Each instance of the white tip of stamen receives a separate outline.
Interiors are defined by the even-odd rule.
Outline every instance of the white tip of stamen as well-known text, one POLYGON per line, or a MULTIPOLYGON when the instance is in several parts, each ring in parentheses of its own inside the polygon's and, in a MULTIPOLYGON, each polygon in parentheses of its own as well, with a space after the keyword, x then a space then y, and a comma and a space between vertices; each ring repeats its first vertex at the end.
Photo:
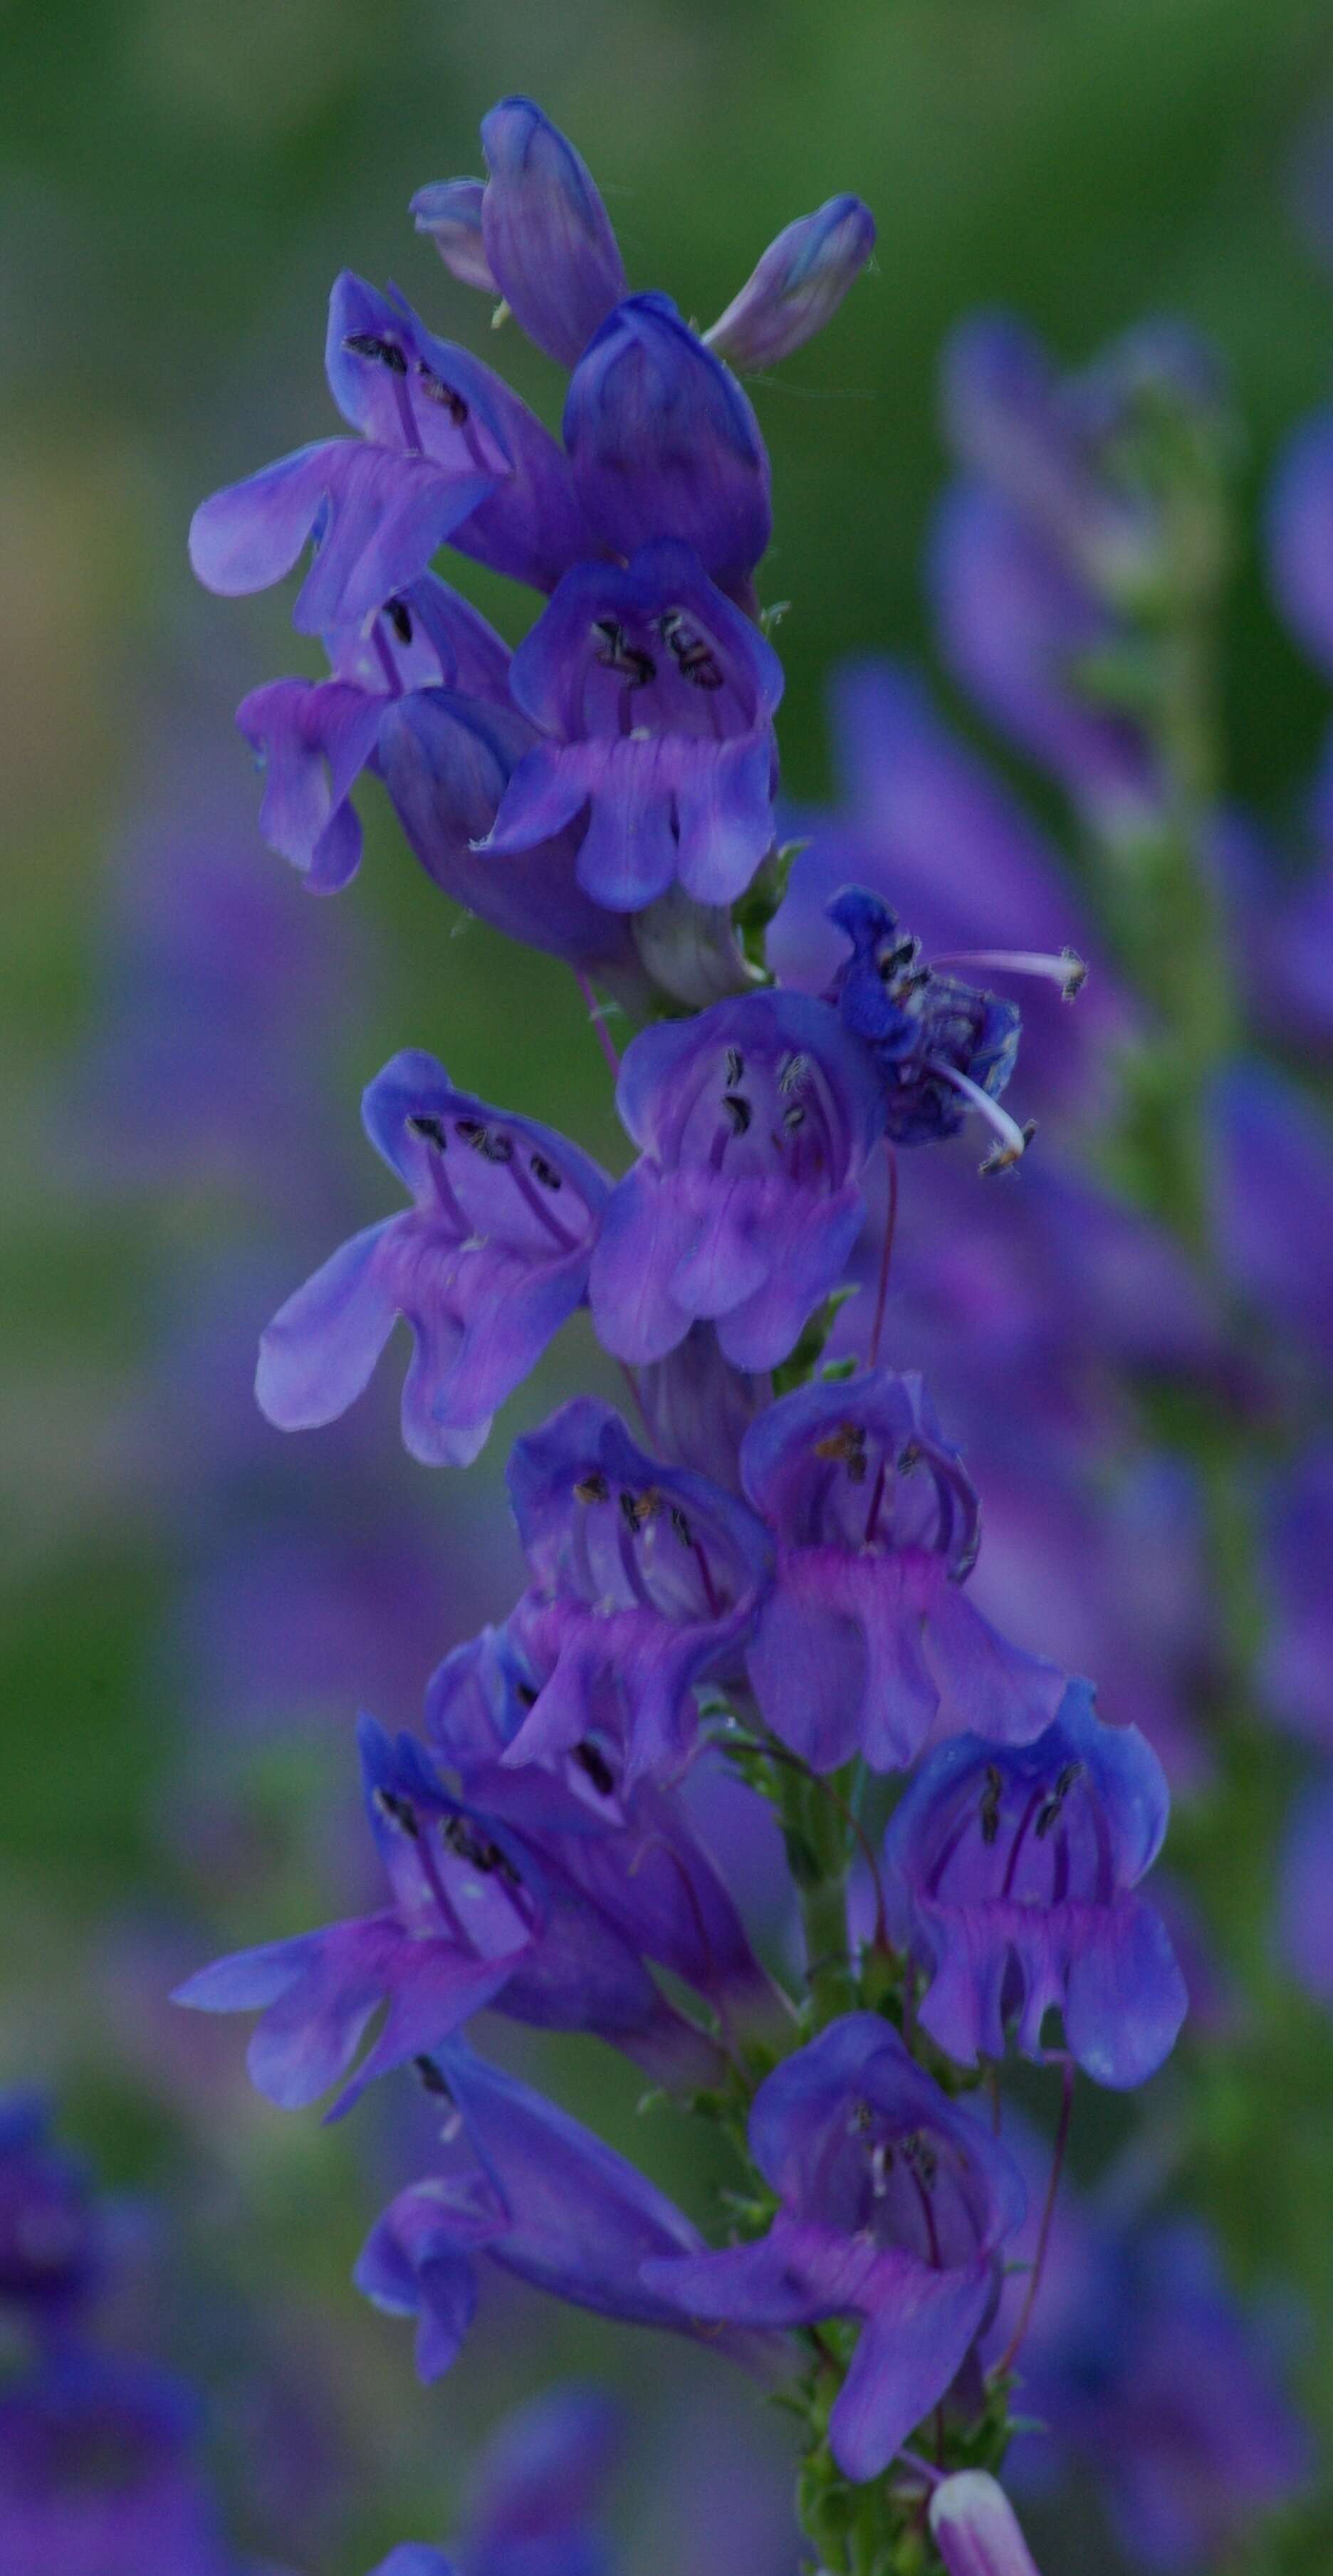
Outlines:
POLYGON ((1010 1170, 1020 1161, 1036 1131, 1036 1122, 1031 1120, 1021 1127, 1002 1106, 976 1082, 942 1059, 928 1057, 924 1060, 928 1070, 954 1087, 986 1121, 992 1130, 995 1142, 978 1169, 987 1176, 1010 1170))
POLYGON ((1062 1000, 1073 1001, 1086 983, 1089 971, 1087 963, 1071 946, 1065 946, 1058 953, 1011 951, 992 949, 951 952, 931 958, 932 966, 1034 977, 1052 982, 1059 986, 1062 1000))

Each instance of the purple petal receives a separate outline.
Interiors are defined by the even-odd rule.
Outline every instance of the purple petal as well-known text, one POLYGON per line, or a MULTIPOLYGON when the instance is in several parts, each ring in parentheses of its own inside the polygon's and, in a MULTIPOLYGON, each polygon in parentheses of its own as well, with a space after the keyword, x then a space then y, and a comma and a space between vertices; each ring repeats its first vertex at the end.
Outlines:
POLYGON ((1288 1966, 1308 1994, 1325 2005, 1333 2003, 1333 1904, 1329 1903, 1333 1879, 1333 1781, 1326 1777, 1313 1787, 1305 1786, 1300 1792, 1281 1858, 1279 1923, 1282 1952, 1288 1966))
POLYGON ((708 574, 726 590, 745 583, 766 548, 771 530, 768 460, 752 409, 736 381, 687 328, 667 297, 642 294, 628 299, 600 326, 571 379, 564 417, 565 438, 582 507, 606 545, 629 557, 652 538, 675 537, 693 546, 708 574))
POLYGON ((1163 1920, 1145 1900, 1130 1897, 1113 1907, 1090 1913, 1071 1939, 1064 2017, 1067 2042, 1078 2063, 1095 2081, 1115 2089, 1131 2089, 1155 2073, 1172 2049, 1188 2007, 1187 1990, 1163 1920))
POLYGON ((1301 426, 1281 459, 1269 502, 1268 537, 1270 572, 1278 603, 1298 638, 1325 672, 1333 674, 1333 412, 1325 411, 1301 426))
POLYGON ((945 2478, 932 2494, 929 2511, 929 2526, 949 2576, 1039 2576, 1011 2506, 1001 2487, 985 2472, 970 2469, 945 2478))
POLYGON ((679 844, 678 873, 686 892, 703 904, 729 905, 744 893, 775 840, 772 801, 774 758, 770 736, 765 735, 718 744, 690 743, 677 759, 675 782, 676 821, 679 844))
POLYGON ((326 488, 327 519, 315 559, 295 603, 292 620, 298 631, 314 634, 359 622, 420 577, 441 545, 468 519, 495 484, 492 475, 449 472, 424 457, 399 455, 386 448, 338 442, 339 471, 326 488))
POLYGON ((292 1430, 320 1427, 338 1418, 363 1391, 390 1336, 399 1307, 383 1256, 401 1221, 392 1218, 364 1230, 340 1248, 280 1309, 261 1338, 256 1394, 261 1410, 277 1427, 292 1430))
POLYGON ((482 204, 486 184, 477 178, 430 183, 416 192, 408 206, 418 232, 431 238, 445 266, 461 282, 497 298, 500 293, 489 264, 482 233, 482 204))
POLYGON ((613 231, 598 192, 581 157, 529 98, 512 96, 501 101, 483 120, 481 131, 490 178, 481 204, 485 250, 492 276, 524 332, 562 366, 573 368, 594 332, 625 293, 627 281, 613 231))
POLYGON ((317 891, 334 891, 349 880, 361 858, 360 826, 348 803, 351 788, 375 749, 384 702, 338 680, 311 685, 299 680, 281 680, 249 694, 237 711, 237 727, 263 760, 265 781, 259 824, 268 845, 299 868, 317 891))
POLYGON ((848 2374, 829 2418, 829 2445, 845 2475, 858 2483, 874 2477, 887 2467, 915 2427, 945 2395, 983 2323, 993 2293, 989 2266, 970 2273, 935 2273, 916 2265, 903 2268, 902 2277, 863 2327, 848 2374))
POLYGON ((458 2576, 454 2563, 438 2550, 426 2544, 404 2543, 395 2548, 372 2572, 372 2576, 458 2576))
POLYGON ((999 1742, 1022 1744, 1035 1739, 1054 1719, 1065 1695, 1067 1677, 1056 1664, 1011 1645, 982 1615, 956 1584, 945 1581, 933 1593, 925 1647, 926 1658, 939 1689, 941 1730, 948 1733, 979 1733, 999 1742))
POLYGON ((604 1347, 634 1366, 660 1360, 676 1347, 690 1328, 691 1315, 673 1294, 671 1282, 689 1232, 689 1212, 668 1182, 649 1166, 637 1165, 615 1189, 605 1214, 590 1268, 589 1295, 595 1329, 604 1347))
POLYGON ((825 327, 870 256, 877 236, 874 218, 860 199, 845 193, 830 199, 817 211, 788 225, 768 247, 747 282, 704 337, 706 344, 740 371, 756 371, 780 362, 825 327))
POLYGON ((232 486, 215 493, 198 506, 192 521, 189 540, 190 562, 198 580, 223 597, 243 595, 271 586, 294 567, 308 538, 331 479, 354 442, 337 440, 312 443, 232 486))

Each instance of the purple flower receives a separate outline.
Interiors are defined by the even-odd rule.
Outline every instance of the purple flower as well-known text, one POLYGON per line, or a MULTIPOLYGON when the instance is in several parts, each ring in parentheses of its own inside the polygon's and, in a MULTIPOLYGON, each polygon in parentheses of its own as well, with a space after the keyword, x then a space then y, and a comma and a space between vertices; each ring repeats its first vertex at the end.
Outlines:
POLYGON ((1035 1742, 1013 1749, 967 1735, 937 1749, 911 1782, 889 1825, 885 1846, 892 1928, 929 1977, 920 2017, 932 2036, 961 2064, 1003 2057, 1011 2023, 1022 2054, 1040 2059, 1045 2016, 1061 2010, 1067 2044, 1078 2064, 1097 2082, 1119 2089, 1136 2086, 1158 2069, 1175 2041, 1187 2004, 1184 1983, 1160 1915, 1134 1891, 1161 1848, 1169 1801, 1160 1762, 1137 1729, 1106 1727, 1096 1718, 1090 1686, 1076 1681, 1068 1687, 1058 1720, 1035 1742))
POLYGON ((620 2442, 621 2426, 617 2408, 595 2387, 568 2385, 547 2391, 506 2417, 487 2444, 475 2474, 462 2547, 466 2576, 608 2576, 609 2561, 593 2520, 620 2442))
POLYGON ((333 2117, 349 2109, 372 2080, 444 2041, 476 2012, 490 2005, 538 2027, 598 2031, 662 2080, 712 2069, 708 2044, 663 1999, 629 1941, 538 1844, 446 1792, 417 1741, 403 1734, 394 1743, 368 1718, 359 1729, 367 1809, 392 1893, 388 1910, 217 1961, 181 1986, 174 2000, 207 2011, 263 2010, 247 2059, 256 2088, 284 2109, 304 2108, 351 2069, 367 2026, 380 2006, 388 2007, 381 2031, 334 2104, 333 2117))
POLYGON ((751 405, 735 378, 684 323, 669 296, 636 293, 618 305, 593 336, 570 380, 564 412, 564 436, 579 504, 607 550, 629 559, 654 539, 675 538, 692 547, 709 577, 727 592, 743 595, 772 534, 768 456, 751 405))
POLYGON ((391 1060, 363 1095, 363 1119, 371 1142, 414 1194, 414 1208, 366 1229, 346 1244, 280 1309, 262 1338, 256 1392, 265 1415, 284 1430, 314 1427, 337 1419, 363 1390, 399 1316, 408 1322, 415 1346, 401 1404, 404 1443, 424 1463, 469 1464, 484 1445, 495 1410, 532 1369, 558 1328, 584 1299, 593 1236, 610 1184, 588 1157, 537 1122, 500 1113, 453 1087, 434 1057, 410 1049, 391 1060))
POLYGON ((618 990, 632 991, 643 979, 629 922, 597 903, 579 883, 577 872, 582 826, 572 822, 547 841, 501 854, 488 841, 512 777, 540 742, 535 729, 519 712, 440 689, 424 689, 393 699, 382 715, 378 738, 378 763, 405 836, 427 874, 445 893, 508 936, 615 979, 618 990))
POLYGON ((237 723, 266 774, 259 826, 270 846, 301 870, 312 892, 337 891, 351 879, 360 862, 363 835, 349 793, 364 768, 379 761, 385 724, 406 693, 442 687, 499 707, 507 704, 508 649, 464 598, 433 576, 423 575, 368 621, 326 637, 335 674, 327 682, 284 678, 251 692, 237 711, 237 723))
POLYGON ((739 1459, 742 1441, 753 1420, 773 1398, 769 1375, 738 1369, 725 1357, 714 1325, 696 1323, 664 1358, 644 1365, 638 1373, 639 1398, 655 1450, 667 1464, 689 1467, 733 1492, 741 1491, 739 1459))
POLYGON ((50 2141, 47 2106, 35 2095, 0 2096, 0 2308, 9 2307, 39 2329, 63 2328, 83 2305, 102 2274, 105 2230, 91 2201, 88 2177, 81 2165, 50 2141))
POLYGON ((635 1950, 667 1967, 723 2009, 767 2001, 771 1994, 725 1880, 696 1835, 677 1798, 646 1779, 625 1790, 619 1741, 602 1733, 588 1734, 567 1751, 511 1769, 503 1758, 536 1702, 541 1677, 512 1632, 488 1630, 447 1657, 429 1683, 426 1712, 428 1738, 441 1761, 458 1773, 464 1795, 491 1814, 538 1837, 543 1848, 604 1913, 635 1950))
POLYGON ((635 1445, 615 1411, 592 1398, 578 1398, 513 1448, 506 1481, 533 1580, 514 1625, 539 1684, 532 1708, 500 1759, 515 1766, 606 1736, 615 1748, 622 1794, 648 1776, 684 1766, 697 1728, 692 1692, 702 1681, 737 1671, 772 1564, 771 1542, 746 1504, 688 1470, 664 1468, 635 1445))
POLYGON ((694 2319, 789 2328, 848 2313, 864 2320, 850 2369, 828 2419, 831 2450, 844 2475, 858 2482, 876 2476, 949 2389, 995 2306, 1000 2277, 1000 2248, 1022 2219, 1025 2196, 1017 2170, 1003 2147, 949 2100, 911 2058, 894 2028, 875 2015, 856 2012, 836 2022, 767 2077, 754 2100, 749 2131, 752 2156, 781 2203, 766 2237, 725 2251, 648 2262, 644 2280, 694 2319))
POLYGON ((834 1384, 813 1383, 781 1399, 751 1425, 740 1454, 744 1491, 778 1538, 777 1570, 746 1653, 746 1670, 765 1719, 777 1734, 819 1771, 831 1771, 860 1752, 876 1771, 907 1767, 930 1736, 971 1730, 1009 1743, 1029 1741, 1054 1718, 1066 1684, 1058 1668, 1009 1646, 962 1592, 979 1546, 979 1506, 958 1453, 944 1438, 919 1376, 877 1371, 834 1384))
POLYGON ((751 622, 707 580, 689 547, 669 541, 643 546, 627 567, 586 564, 569 573, 514 658, 509 679, 514 701, 544 737, 510 778, 486 850, 507 853, 548 842, 586 816, 575 872, 584 891, 612 911, 636 911, 662 897, 676 880, 701 904, 728 905, 743 892, 772 846, 776 756, 771 720, 783 687, 778 658, 751 622))
POLYGON ((932 2491, 928 2516, 930 2530, 949 2576, 1039 2576, 1007 2496, 994 2478, 982 2471, 968 2470, 946 2477, 932 2491))
POLYGON ((405 2543, 396 2547, 372 2572, 372 2576, 459 2576, 455 2563, 429 2544, 405 2543))
POLYGON ((789 224, 767 248, 752 275, 704 337, 707 345, 741 371, 763 370, 794 353, 828 323, 869 258, 876 242, 876 225, 868 208, 854 195, 840 193, 811 214, 789 224))
POLYGON ((810 1313, 841 1280, 864 1216, 861 1176, 883 1125, 882 1088, 871 1059, 828 1006, 804 994, 766 992, 716 1004, 692 1020, 662 1024, 640 1033, 625 1054, 617 1097, 621 1119, 642 1153, 611 1197, 593 1263, 590 1291, 597 1336, 618 1356, 635 1364, 665 1358, 697 1318, 715 1321, 725 1358, 746 1371, 766 1370, 788 1355, 810 1313))
POLYGON ((1030 1076, 1035 1066, 1043 1100, 1084 1099, 1105 1076, 1108 1041, 1123 1042, 1130 1025, 1130 1005, 1090 933, 1062 860, 1004 785, 947 726, 912 673, 883 656, 845 662, 834 675, 830 711, 839 789, 838 810, 829 815, 798 810, 790 824, 808 843, 794 864, 784 901, 767 937, 767 961, 781 983, 823 993, 845 959, 845 941, 826 909, 845 885, 863 885, 912 921, 927 955, 954 961, 958 951, 1018 951, 1044 958, 1045 972, 1027 978, 1023 1008, 1023 1050, 1030 1076), (1060 951, 1092 954, 1093 970, 1076 1012, 1064 1006, 1060 951))
MULTIPOLYGON (((641 2275, 650 2256, 692 2256, 702 2242, 690 2222, 630 2164, 556 2106, 456 2042, 433 2053, 421 2075, 456 2113, 441 2135, 446 2157, 439 2170, 399 2194, 374 2229, 356 2267, 356 2284, 387 2313, 419 2318, 415 2360, 422 2379, 433 2380, 453 2365, 476 2310, 478 2260, 483 2254, 530 2285, 611 2318, 689 2333, 696 2331, 674 2300, 650 2287, 641 2275)), ((718 2336, 700 2327, 700 2339, 737 2359, 758 2360, 764 2351, 752 2335, 718 2336)))
POLYGON ((11 2384, 0 2399, 0 2562, 8 2576, 139 2576, 159 2570, 171 2576, 238 2576, 237 2563, 220 2541, 212 2504, 193 2456, 198 2411, 186 2390, 162 2375, 72 2351, 30 2378, 11 2384))
MULTIPOLYGON (((918 940, 899 932, 895 914, 866 888, 845 887, 828 907, 829 917, 851 942, 852 954, 840 967, 832 992, 845 1027, 867 1050, 882 1080, 887 1134, 893 1143, 905 1145, 943 1140, 959 1132, 969 1108, 978 1112, 991 1128, 994 1140, 981 1170, 1005 1171, 1020 1159, 1032 1134, 997 1106, 1016 1061, 1020 1022, 1016 1006, 922 961, 918 940)), ((1076 992, 1086 970, 1072 953, 1045 963, 1064 977, 1066 992, 1076 992)))
POLYGON ((1281 1954, 1290 1971, 1309 1995, 1326 2006, 1333 2005, 1333 1910, 1328 1899, 1333 1876, 1333 1777, 1326 1775, 1312 1786, 1307 1782, 1299 1792, 1284 1843, 1280 1865, 1278 1925, 1281 1954))

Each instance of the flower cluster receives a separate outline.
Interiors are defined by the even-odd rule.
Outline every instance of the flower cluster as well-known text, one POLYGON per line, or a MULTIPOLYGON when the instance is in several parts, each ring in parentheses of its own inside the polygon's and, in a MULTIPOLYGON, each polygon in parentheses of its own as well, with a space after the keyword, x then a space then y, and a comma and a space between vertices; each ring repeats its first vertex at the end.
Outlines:
MULTIPOLYGON (((527 1577, 504 1622, 452 1648, 428 1687, 424 1738, 360 1723, 365 1804, 385 1883, 380 1910, 204 1967, 179 1998, 206 2011, 258 2011, 250 2072, 275 2103, 348 2109, 371 2083, 409 2065, 441 2114, 437 2159, 379 2218, 356 2269, 369 2298, 414 2322, 423 2377, 455 2363, 491 2265, 603 2316, 682 2333, 787 2386, 807 2433, 801 2515, 830 2570, 922 2568, 926 2538, 956 2576, 1026 2576, 1033 2563, 999 2488, 1016 2362, 1037 2305, 1076 2074, 1124 2092, 1159 2070, 1185 2018, 1187 1979, 1146 1880, 1166 1831, 1175 1660, 1207 1657, 1152 1597, 1152 1547, 1191 1563, 1198 1498, 1171 1458, 1126 1475, 1124 1378, 1158 1376, 1240 1408, 1255 1397, 1185 1249, 1072 1161, 1069 1134, 1107 1094, 1141 1003, 1109 972, 1080 1027, 1065 1015, 1099 949, 1031 827, 896 674, 863 670, 846 684, 853 810, 789 863, 775 812, 781 671, 758 600, 771 519, 768 456, 739 373, 777 363, 827 321, 870 254, 874 225, 850 196, 786 228, 711 332, 697 333, 662 293, 631 292, 609 218, 583 161, 529 100, 504 100, 482 126, 488 176, 423 188, 412 211, 454 278, 494 298, 568 379, 559 442, 492 370, 356 277, 334 286, 325 359, 350 437, 320 441, 205 502, 191 532, 195 570, 228 595, 278 581, 312 548, 293 622, 325 643, 331 676, 256 690, 238 721, 265 764, 263 831, 318 892, 346 884, 361 854, 355 783, 378 776, 426 873, 461 905, 568 965, 637 1023, 614 1073, 625 1168, 606 1171, 555 1128, 474 1097, 422 1051, 396 1055, 364 1093, 365 1130, 410 1197, 327 1257, 262 1335, 258 1402, 285 1431, 325 1426, 357 1402, 401 1318, 410 1333, 403 1441, 423 1464, 464 1466, 576 1310, 626 1378, 633 1418, 579 1394, 511 1446, 506 1483, 527 1577), (718 2125, 740 2164, 718 2243, 573 2115, 487 2053, 479 2015, 601 2039, 718 2125), (699 1823, 698 1780, 722 1764, 780 1822, 804 1953, 764 1960, 699 1823), (1060 2071, 1055 2161, 1017 2317, 1003 2305, 1030 2198, 999 2118, 1009 2056, 1060 2071), (433 567, 442 546, 545 597, 513 654, 433 567), (1027 1187, 1033 1126, 1003 1104, 1021 1042, 1012 978, 1035 990, 1024 1079, 1049 1098, 1058 1151, 1027 1187), (945 1147, 977 1119, 983 1175, 1025 1170, 1024 1188, 987 1192, 945 1147), (976 1458, 995 1467, 1002 1543, 982 1546, 976 1458), (1028 1635, 1043 1549, 1054 1635, 1028 1635), (1108 1654, 1112 1724, 1081 1673, 1108 1654)), ((1070 387, 1011 325, 979 323, 953 352, 947 409, 967 475, 939 538, 937 592, 957 667, 1026 748, 1055 768, 1106 841, 1143 851, 1175 829, 1170 770, 1153 726, 1106 702, 1106 674, 1214 583, 1208 519, 1180 508, 1179 456, 1206 490, 1224 440, 1211 365, 1183 334, 1144 333, 1070 387)), ((1273 1224, 1238 1243, 1320 1334, 1329 1322, 1273 1224)), ((1227 1139, 1265 1107, 1254 1084, 1210 1107, 1225 1196, 1227 1139)), ((1299 1696, 1324 1619, 1309 1583, 1285 1684, 1299 1696)), ((388 2570, 442 2576, 438 2552, 406 2549, 388 2570)))

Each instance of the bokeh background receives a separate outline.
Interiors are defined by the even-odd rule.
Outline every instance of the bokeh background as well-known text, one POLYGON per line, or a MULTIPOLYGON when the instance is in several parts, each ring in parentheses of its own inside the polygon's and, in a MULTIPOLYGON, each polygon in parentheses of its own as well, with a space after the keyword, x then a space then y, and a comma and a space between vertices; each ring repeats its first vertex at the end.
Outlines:
MULTIPOLYGON (((1327 391, 1333 284, 1292 212, 1292 154, 1333 87, 1333 22, 1321 0, 454 0, 11 0, 1 14, 0 713, 7 850, 0 983, 3 1124, 0 1643, 0 2080, 48 2087, 67 2128, 138 2211, 144 2338, 208 2387, 216 2464, 239 2545, 309 2576, 358 2576, 395 2538, 447 2529, 480 2430, 513 2398, 572 2367, 634 2386, 643 2414, 618 2506, 632 2567, 741 2567, 737 2495, 753 2497, 753 2576, 789 2569, 777 2431, 721 2378, 517 2298, 492 2300, 475 2364, 434 2394, 415 2386, 406 2335, 361 2309, 346 2278, 369 2217, 425 2137, 369 2102, 348 2131, 283 2119, 247 2095, 236 2028, 173 2019, 164 1992, 207 1954, 345 1909, 362 1872, 348 1729, 358 1701, 410 1723, 430 1664, 513 1590, 496 1443, 465 1486, 398 1460, 389 1393, 317 1444, 283 1444, 250 1413, 249 1354, 258 1324, 326 1245, 388 1204, 356 1126, 359 1087, 397 1045, 429 1046, 464 1080, 613 1150, 602 1069, 568 977, 449 914, 368 794, 365 868, 337 905, 313 903, 257 841, 254 784, 230 717, 244 688, 296 665, 280 597, 224 607, 192 588, 184 535, 197 496, 334 424, 320 372, 325 294, 340 266, 397 280, 438 331, 478 340, 486 318, 406 219, 418 184, 478 167, 477 118, 506 89, 532 90, 596 167, 632 273, 707 321, 785 220, 842 187, 863 193, 880 219, 879 258, 833 328, 755 394, 773 459, 778 528, 765 586, 785 597, 784 778, 800 800, 828 788, 823 679, 838 655, 876 645, 930 659, 920 559, 944 464, 937 426, 937 352, 951 324, 978 303, 1016 306, 1073 362, 1148 309, 1185 312, 1215 337, 1231 369, 1248 442, 1238 473, 1249 528, 1281 433, 1327 391), (679 2443, 709 2512, 680 2539, 679 2443)), ((1266 605, 1251 535, 1238 547, 1225 656, 1231 786, 1275 823, 1316 753, 1327 701, 1266 605)), ((635 2083, 567 2044, 550 2079, 689 2201, 702 2184, 671 2124, 637 2119, 635 2083)), ((590 1372, 591 1346, 574 1335, 512 1409, 517 1430, 590 1372)), ((511 331, 502 363, 549 418, 556 380, 511 331)), ((469 567, 471 595, 516 639, 528 604, 469 567)))

